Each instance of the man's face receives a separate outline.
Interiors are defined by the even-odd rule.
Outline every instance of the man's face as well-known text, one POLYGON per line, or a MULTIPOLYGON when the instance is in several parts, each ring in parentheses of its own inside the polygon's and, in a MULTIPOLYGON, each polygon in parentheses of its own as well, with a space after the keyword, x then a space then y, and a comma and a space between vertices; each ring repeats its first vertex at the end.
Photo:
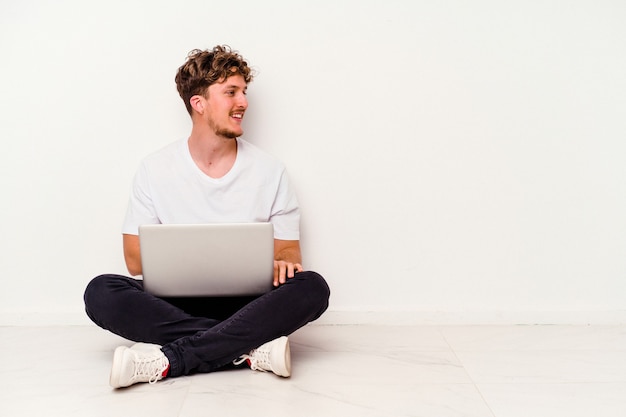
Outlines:
POLYGON ((206 110, 203 118, 216 135, 226 138, 233 139, 242 135, 243 131, 241 125, 243 117, 248 105, 246 94, 247 85, 242 75, 234 75, 229 77, 225 81, 213 84, 208 88, 206 100, 206 110))

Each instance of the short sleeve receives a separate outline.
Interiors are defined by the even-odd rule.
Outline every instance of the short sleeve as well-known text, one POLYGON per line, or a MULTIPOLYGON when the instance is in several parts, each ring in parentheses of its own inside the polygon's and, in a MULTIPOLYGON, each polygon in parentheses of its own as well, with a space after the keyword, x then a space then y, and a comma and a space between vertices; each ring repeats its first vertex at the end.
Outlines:
POLYGON ((160 223, 150 195, 149 183, 147 178, 145 166, 142 164, 135 176, 133 181, 127 210, 122 230, 122 234, 138 235, 139 226, 143 224, 156 224, 160 223))
POLYGON ((299 234, 300 212, 296 195, 289 181, 286 171, 283 169, 272 210, 270 221, 274 227, 274 235, 276 239, 287 240, 299 240, 299 234))

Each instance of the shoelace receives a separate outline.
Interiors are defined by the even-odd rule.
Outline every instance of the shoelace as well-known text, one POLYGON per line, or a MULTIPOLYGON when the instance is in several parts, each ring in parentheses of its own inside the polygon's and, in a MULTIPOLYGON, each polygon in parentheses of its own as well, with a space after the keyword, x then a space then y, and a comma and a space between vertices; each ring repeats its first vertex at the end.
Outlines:
POLYGON ((150 384, 153 384, 160 380, 162 376, 165 371, 169 366, 167 359, 164 357, 153 357, 149 358, 141 359, 135 362, 135 367, 134 378, 147 377, 150 384))
POLYGON ((264 372, 271 370, 271 365, 269 357, 269 351, 254 350, 249 354, 244 354, 238 359, 234 361, 234 365, 238 365, 242 363, 247 360, 252 370, 256 370, 264 372))

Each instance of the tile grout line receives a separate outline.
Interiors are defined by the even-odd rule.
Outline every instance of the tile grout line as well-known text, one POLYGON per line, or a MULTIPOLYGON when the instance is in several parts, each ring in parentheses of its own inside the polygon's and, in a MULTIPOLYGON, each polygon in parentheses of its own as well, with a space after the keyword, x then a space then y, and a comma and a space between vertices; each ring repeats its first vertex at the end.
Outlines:
POLYGON ((496 416, 491 406, 480 389, 476 382, 469 373, 466 368, 464 364, 458 356, 456 351, 449 342, 440 326, 437 330, 446 343, 456 359, 463 369, 463 371, 467 376, 489 410, 492 417, 496 417, 496 416))

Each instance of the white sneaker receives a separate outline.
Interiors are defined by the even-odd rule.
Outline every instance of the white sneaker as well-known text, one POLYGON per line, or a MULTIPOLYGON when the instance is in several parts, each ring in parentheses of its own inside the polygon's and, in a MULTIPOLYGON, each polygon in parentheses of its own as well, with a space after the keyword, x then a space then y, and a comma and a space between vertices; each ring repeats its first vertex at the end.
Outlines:
POLYGON ((110 377, 110 385, 114 388, 126 387, 139 382, 148 382, 152 384, 163 378, 169 368, 169 361, 158 345, 142 343, 138 343, 130 347, 120 346, 115 350, 110 377))
POLYGON ((291 374, 291 361, 289 341, 286 335, 264 344, 256 349, 252 350, 249 354, 245 354, 233 362, 236 366, 246 361, 252 370, 258 370, 264 372, 270 371, 282 377, 289 377, 291 374))

